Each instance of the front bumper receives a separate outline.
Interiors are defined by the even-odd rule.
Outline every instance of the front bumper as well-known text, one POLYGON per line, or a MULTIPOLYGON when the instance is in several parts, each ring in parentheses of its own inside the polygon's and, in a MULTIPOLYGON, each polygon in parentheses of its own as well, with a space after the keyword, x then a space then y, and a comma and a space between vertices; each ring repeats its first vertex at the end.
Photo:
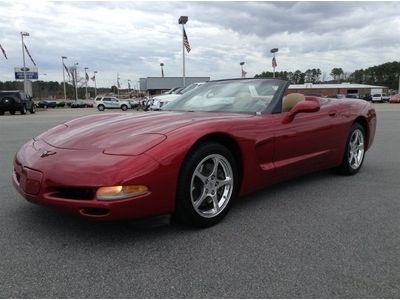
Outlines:
POLYGON ((25 199, 33 203, 55 207, 86 218, 96 220, 109 220, 141 218, 170 213, 174 210, 176 182, 170 178, 176 178, 170 170, 166 169, 153 159, 144 154, 136 156, 126 156, 108 155, 92 151, 82 151, 61 149, 55 148, 41 141, 32 140, 21 148, 15 156, 12 180, 15 187, 25 199), (149 187, 149 192, 143 195, 120 200, 106 201, 97 200, 95 195, 97 188, 102 186, 125 185, 129 184, 143 184, 149 187), (41 157, 44 149, 55 155, 41 157))

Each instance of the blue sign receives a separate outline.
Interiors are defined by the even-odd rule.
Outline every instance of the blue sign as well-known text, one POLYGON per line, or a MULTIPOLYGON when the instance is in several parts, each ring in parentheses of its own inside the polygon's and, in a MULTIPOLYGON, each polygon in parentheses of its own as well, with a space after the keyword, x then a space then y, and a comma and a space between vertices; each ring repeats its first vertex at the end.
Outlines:
MULTIPOLYGON (((31 68, 25 67, 25 71, 26 79, 38 79, 38 71, 37 67, 33 67, 31 68)), ((15 79, 18 80, 24 80, 24 68, 20 68, 16 67, 15 70, 15 79)))

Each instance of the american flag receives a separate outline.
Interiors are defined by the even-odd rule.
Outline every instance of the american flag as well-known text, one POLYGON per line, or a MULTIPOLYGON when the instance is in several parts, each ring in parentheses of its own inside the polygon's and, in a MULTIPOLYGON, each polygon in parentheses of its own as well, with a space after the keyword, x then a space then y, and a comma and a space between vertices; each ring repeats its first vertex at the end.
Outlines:
POLYGON ((1 45, 0 43, 0 49, 3 53, 4 57, 8 60, 7 56, 5 51, 1 45))
POLYGON ((247 73, 247 72, 242 69, 242 78, 245 78, 247 73))
POLYGON ((87 72, 85 72, 86 81, 89 81, 89 74, 88 76, 87 72))
POLYGON ((277 67, 277 65, 275 57, 273 57, 272 62, 272 67, 275 68, 277 67))
POLYGON ((28 50, 27 46, 24 44, 24 45, 26 52, 30 58, 34 66, 36 66, 36 64, 28 50))
POLYGON ((95 75, 92 77, 91 76, 91 80, 94 81, 96 80, 95 75))
POLYGON ((188 53, 192 50, 191 49, 186 33, 184 27, 183 30, 183 43, 188 53))

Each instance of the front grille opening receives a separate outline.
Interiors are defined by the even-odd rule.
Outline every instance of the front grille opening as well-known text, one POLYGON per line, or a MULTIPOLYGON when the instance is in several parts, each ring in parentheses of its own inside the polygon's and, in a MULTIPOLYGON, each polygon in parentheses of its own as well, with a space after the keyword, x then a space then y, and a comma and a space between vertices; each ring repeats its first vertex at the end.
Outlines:
POLYGON ((110 210, 106 208, 82 208, 80 211, 80 212, 82 215, 93 216, 105 216, 109 214, 110 212, 110 210))
POLYGON ((92 200, 94 197, 94 192, 92 188, 83 188, 67 187, 63 187, 61 188, 55 188, 55 192, 53 195, 54 197, 67 199, 82 200, 92 200))

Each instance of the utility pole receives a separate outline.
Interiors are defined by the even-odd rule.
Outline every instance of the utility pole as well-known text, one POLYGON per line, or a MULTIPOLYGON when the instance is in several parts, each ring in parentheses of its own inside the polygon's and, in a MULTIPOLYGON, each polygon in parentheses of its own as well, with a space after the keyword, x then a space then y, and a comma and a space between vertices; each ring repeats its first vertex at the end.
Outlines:
POLYGON ((62 64, 63 74, 63 78, 64 94, 64 98, 65 102, 67 100, 66 93, 66 89, 65 74, 65 68, 64 59, 67 59, 67 57, 65 56, 60 57, 62 58, 62 64))
POLYGON ((76 98, 76 102, 78 99, 78 94, 77 79, 77 69, 78 63, 76 63, 74 64, 75 68, 74 67, 75 75, 75 82, 76 98))

